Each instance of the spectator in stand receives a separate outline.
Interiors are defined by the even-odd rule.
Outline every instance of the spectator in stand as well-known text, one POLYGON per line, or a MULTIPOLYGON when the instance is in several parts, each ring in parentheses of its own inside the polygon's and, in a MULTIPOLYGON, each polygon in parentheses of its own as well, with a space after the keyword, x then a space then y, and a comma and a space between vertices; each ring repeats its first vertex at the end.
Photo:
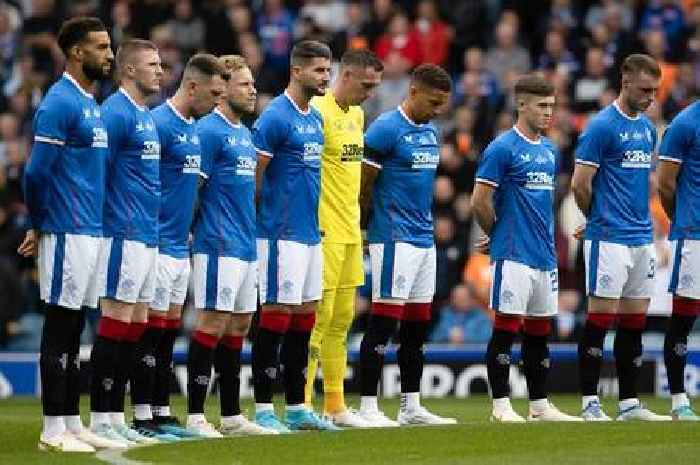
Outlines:
POLYGON ((697 99, 700 94, 693 67, 691 63, 685 62, 679 64, 676 82, 672 88, 664 104, 662 113, 665 120, 669 121, 679 112, 691 103, 697 99))
POLYGON ((684 13, 677 0, 649 0, 641 15, 640 24, 641 31, 656 30, 660 30, 664 35, 665 41, 672 56, 676 59, 681 58, 682 47, 686 32, 686 26, 684 17, 684 13))
POLYGON ((299 16, 313 19, 313 22, 324 31, 332 34, 345 29, 347 25, 348 16, 347 15, 347 5, 344 1, 336 0, 307 0, 304 4, 300 11, 299 16))
POLYGON ((203 48, 205 41, 206 26, 202 18, 195 14, 191 0, 176 0, 174 7, 174 18, 168 22, 173 34, 175 42, 185 56, 190 56, 203 48))
POLYGON ((579 64, 575 56, 566 46, 564 34, 558 30, 554 29, 550 29, 545 36, 545 49, 538 59, 537 66, 540 69, 553 69, 565 73, 576 73, 579 69, 579 64))
POLYGON ((287 81, 289 66, 289 56, 293 43, 294 19, 290 11, 284 7, 283 0, 264 0, 264 7, 257 21, 257 33, 260 38, 264 59, 264 66, 274 72, 278 79, 275 94, 282 92, 287 81))
POLYGON ((4 86, 5 81, 9 79, 13 69, 14 61, 18 53, 19 38, 18 31, 18 18, 14 17, 18 14, 8 5, 0 2, 0 86, 4 86))
POLYGON ((655 59, 661 68, 662 75, 656 97, 657 104, 663 105, 675 83, 678 71, 678 65, 668 60, 669 43, 667 43, 666 36, 661 29, 652 29, 645 32, 643 36, 646 53, 655 59))
POLYGON ((584 71, 581 75, 575 82, 573 90, 573 109, 578 112, 583 113, 594 112, 598 110, 598 102, 602 94, 610 86, 610 81, 607 76, 604 60, 604 53, 602 49, 598 48, 591 48, 587 50, 584 71))
POLYGON ((331 49, 334 57, 341 57, 346 50, 351 49, 366 49, 370 48, 369 38, 366 33, 366 27, 364 5, 360 0, 351 0, 347 5, 346 15, 347 23, 346 27, 334 33, 330 42, 331 49))
POLYGON ((531 67, 530 55, 517 41, 518 31, 512 21, 507 21, 501 20, 497 26, 495 34, 495 39, 496 43, 489 49, 486 60, 488 69, 495 75, 502 88, 506 88, 506 75, 509 70, 515 70, 520 74, 526 73, 531 67))
POLYGON ((55 74, 61 69, 61 65, 63 61, 63 56, 57 44, 56 37, 57 32, 60 25, 60 18, 56 15, 54 10, 56 5, 54 0, 32 0, 31 5, 31 15, 24 20, 23 31, 24 47, 28 48, 31 52, 37 67, 51 76, 55 74))
POLYGON ((367 37, 369 41, 369 45, 371 49, 375 49, 377 40, 386 32, 389 22, 394 11, 394 6, 392 0, 372 0, 372 8, 369 21, 365 25, 363 35, 367 37))
MULTIPOLYGON (((442 215, 437 216, 434 223, 434 229, 436 253, 436 289, 434 301, 438 303, 445 301, 449 296, 451 290, 457 283, 461 281, 461 276, 467 253, 465 241, 456 238, 456 228, 454 220, 447 213, 442 215)), ((454 197, 454 191, 451 191, 452 197, 454 197)), ((442 179, 450 179, 443 176, 442 179)))
POLYGON ((430 337, 431 342, 452 344, 456 345, 468 343, 486 343, 490 339, 492 330, 492 321, 487 311, 474 299, 472 290, 469 285, 464 283, 456 285, 452 290, 449 303, 442 307, 436 314, 438 320, 430 337))
POLYGON ((629 5, 618 0, 600 0, 598 4, 591 6, 586 14, 585 21, 585 25, 588 30, 592 30, 596 25, 601 24, 606 21, 606 18, 610 15, 612 10, 616 10, 615 14, 619 17, 619 22, 622 30, 629 31, 633 28, 634 14, 629 5))
POLYGON ((450 42, 453 36, 453 32, 450 26, 440 19, 438 10, 435 0, 421 0, 418 4, 417 13, 417 17, 414 24, 414 33, 418 38, 420 45, 423 62, 431 63, 444 66, 448 58, 450 42))
POLYGON ((415 31, 411 29, 409 20, 406 14, 402 10, 397 10, 391 17, 388 24, 386 32, 377 41, 375 47, 375 52, 380 59, 389 64, 397 71, 404 74, 420 64, 423 60, 421 45, 418 37, 415 31))
POLYGON ((586 50, 587 49, 594 47, 602 49, 604 53, 604 64, 607 72, 610 72, 618 59, 616 46, 614 41, 610 40, 610 34, 607 27, 604 23, 600 23, 593 26, 590 30, 590 37, 584 40, 586 50))

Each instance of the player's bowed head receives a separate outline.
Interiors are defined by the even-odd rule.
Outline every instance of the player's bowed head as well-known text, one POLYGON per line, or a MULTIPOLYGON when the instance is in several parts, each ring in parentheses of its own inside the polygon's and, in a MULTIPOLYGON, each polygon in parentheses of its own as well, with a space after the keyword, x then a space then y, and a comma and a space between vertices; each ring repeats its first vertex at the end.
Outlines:
POLYGON ((127 39, 120 45, 116 55, 116 68, 120 85, 126 89, 130 96, 136 99, 140 104, 144 104, 148 97, 158 93, 160 89, 163 72, 157 46, 151 41, 140 39, 127 39))
POLYGON ((422 64, 415 69, 412 74, 408 94, 402 106, 408 117, 414 122, 419 124, 426 123, 440 115, 447 109, 452 88, 452 81, 448 73, 442 68, 436 65, 430 64, 422 64))
POLYGON ((643 54, 632 54, 625 58, 621 66, 621 90, 619 98, 619 102, 621 109, 631 117, 635 117, 638 113, 646 111, 655 99, 660 84, 661 74, 661 70, 657 62, 651 56, 643 54))
POLYGON ((380 83, 384 69, 383 63, 373 52, 363 49, 350 49, 343 54, 340 61, 340 65, 339 74, 334 85, 334 95, 339 105, 345 109, 350 106, 360 105, 372 96, 374 91, 380 83))
POLYGON ((210 112, 219 102, 225 91, 225 83, 230 77, 215 55, 204 53, 198 53, 190 58, 185 67, 179 88, 172 100, 178 108, 185 108, 188 117, 200 118, 210 112))

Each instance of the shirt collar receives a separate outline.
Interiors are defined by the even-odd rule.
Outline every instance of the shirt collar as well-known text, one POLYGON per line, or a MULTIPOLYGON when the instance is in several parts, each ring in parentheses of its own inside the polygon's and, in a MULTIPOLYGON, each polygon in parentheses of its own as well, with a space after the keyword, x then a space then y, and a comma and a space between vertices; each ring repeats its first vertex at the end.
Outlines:
POLYGON ((147 110, 147 107, 144 106, 137 103, 131 96, 128 92, 127 90, 120 86, 119 90, 122 94, 126 96, 126 97, 138 110, 143 112, 147 110))
POLYGON ((183 121, 188 124, 192 124, 194 123, 194 119, 195 118, 191 117, 188 119, 183 116, 176 108, 173 104, 172 105, 171 99, 166 99, 166 103, 175 114, 183 121))
POLYGON ((73 84, 84 96, 89 98, 94 99, 94 96, 81 87, 74 77, 69 74, 68 72, 64 72, 63 77, 73 84))
POLYGON ((291 97, 287 91, 285 89, 284 94, 285 96, 293 106, 296 110, 296 111, 305 116, 309 114, 311 110, 310 107, 306 112, 302 111, 296 103, 291 97))
POLYGON ((242 124, 238 124, 234 123, 227 118, 224 114, 225 113, 221 112, 218 108, 213 111, 217 114, 217 115, 223 119, 226 123, 234 128, 240 128, 242 124))

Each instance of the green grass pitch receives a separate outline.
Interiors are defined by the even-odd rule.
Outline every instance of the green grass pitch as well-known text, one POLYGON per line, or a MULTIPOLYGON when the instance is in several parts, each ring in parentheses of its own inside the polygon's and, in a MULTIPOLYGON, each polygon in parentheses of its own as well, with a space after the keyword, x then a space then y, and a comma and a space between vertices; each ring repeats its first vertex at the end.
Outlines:
MULTIPOLYGON (((423 403, 437 413, 458 417, 460 425, 447 427, 417 427, 394 429, 355 430, 332 433, 309 432, 275 437, 243 437, 136 448, 124 453, 112 453, 105 456, 90 454, 60 454, 39 452, 36 447, 40 426, 40 405, 37 399, 21 398, 0 401, 0 465, 46 464, 74 465, 111 463, 120 465, 169 464, 224 465, 310 465, 363 464, 409 465, 416 464, 439 465, 473 464, 484 465, 541 465, 556 464, 629 465, 636 464, 653 465, 700 464, 700 424, 676 423, 538 424, 512 425, 491 424, 488 420, 490 402, 486 397, 478 396, 464 400, 446 399, 428 399, 423 403)), ((580 399, 574 396, 556 396, 553 400, 562 410, 572 413, 578 412, 580 399)), ((649 398, 643 401, 657 412, 667 412, 670 400, 649 398)), ((183 397, 174 397, 173 404, 176 413, 183 419, 185 404, 183 397)), ((217 422, 218 403, 211 398, 208 404, 208 418, 217 422)), ((386 413, 394 416, 398 406, 397 400, 387 400, 382 403, 386 413)), ((616 404, 613 399, 604 399, 604 405, 609 413, 615 412, 616 404)), ((526 401, 518 400, 513 405, 522 415, 526 410, 526 401)), ((87 399, 83 399, 82 412, 88 412, 87 399)), ((349 403, 356 405, 358 399, 352 398, 349 403)))

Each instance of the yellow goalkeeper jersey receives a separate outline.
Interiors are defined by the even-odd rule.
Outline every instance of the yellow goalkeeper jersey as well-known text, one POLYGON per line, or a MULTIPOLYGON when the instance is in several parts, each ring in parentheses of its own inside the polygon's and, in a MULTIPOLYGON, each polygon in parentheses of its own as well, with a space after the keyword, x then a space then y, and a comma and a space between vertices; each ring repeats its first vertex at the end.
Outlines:
POLYGON ((321 166, 321 187, 319 203, 319 222, 324 241, 331 243, 343 243, 348 244, 361 243, 359 195, 360 191, 361 163, 363 152, 363 140, 364 118, 363 110, 358 106, 351 106, 346 113, 338 104, 330 89, 323 97, 313 97, 311 104, 320 111, 323 117, 324 127, 324 143, 321 166))

